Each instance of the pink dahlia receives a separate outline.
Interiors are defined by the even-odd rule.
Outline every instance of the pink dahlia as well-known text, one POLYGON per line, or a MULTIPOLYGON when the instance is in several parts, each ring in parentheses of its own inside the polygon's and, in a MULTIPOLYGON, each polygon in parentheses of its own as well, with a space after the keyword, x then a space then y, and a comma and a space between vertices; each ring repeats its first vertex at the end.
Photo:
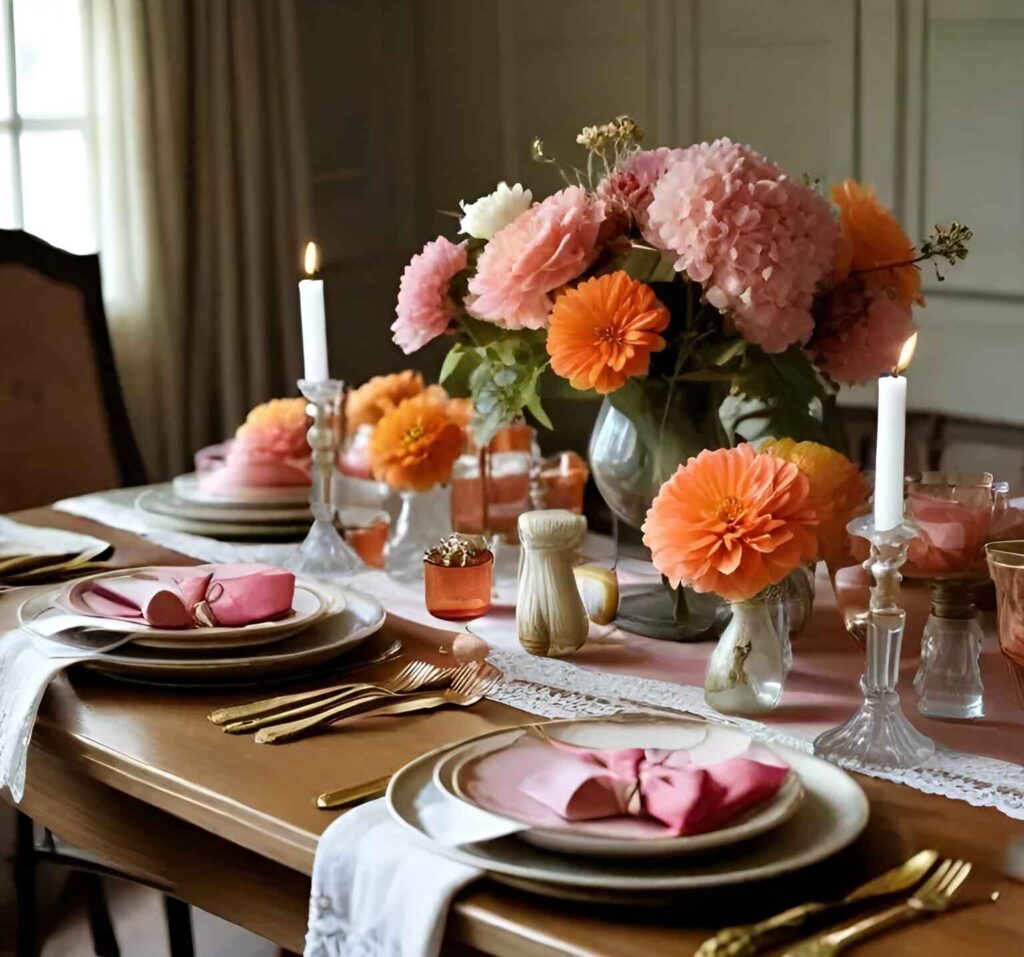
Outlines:
POLYGON ((614 214, 621 214, 629 217, 648 241, 656 244, 657 236, 649 234, 648 209, 653 197, 653 188, 668 169, 672 162, 684 156, 685 150, 663 147, 635 153, 618 169, 601 180, 596 189, 597 195, 603 199, 614 214))
POLYGON ((414 256, 402 274, 396 310, 396 319, 391 327, 394 341, 407 354, 414 352, 444 332, 458 311, 449 291, 451 281, 467 264, 467 252, 464 244, 454 244, 442 236, 425 245, 421 253, 414 256))
POLYGON ((494 235, 479 257, 476 274, 470 281, 466 306, 471 315, 510 329, 538 329, 547 326, 553 302, 552 292, 584 271, 596 258, 602 225, 606 217, 605 203, 576 186, 564 189, 535 204, 494 235))
POLYGON ((896 366, 902 346, 915 330, 910 307, 902 304, 883 283, 866 282, 856 276, 851 277, 819 298, 816 308, 817 325, 808 352, 823 371, 837 381, 846 384, 861 384, 886 373, 896 366))
POLYGON ((746 147, 721 138, 710 144, 702 143, 683 150, 653 188, 653 198, 648 208, 649 230, 657 244, 677 254, 676 268, 704 287, 706 300, 721 311, 730 313, 743 337, 769 352, 778 353, 795 343, 807 342, 812 332, 811 302, 817 283, 831 271, 838 235, 829 203, 812 189, 788 178, 778 166, 746 147))

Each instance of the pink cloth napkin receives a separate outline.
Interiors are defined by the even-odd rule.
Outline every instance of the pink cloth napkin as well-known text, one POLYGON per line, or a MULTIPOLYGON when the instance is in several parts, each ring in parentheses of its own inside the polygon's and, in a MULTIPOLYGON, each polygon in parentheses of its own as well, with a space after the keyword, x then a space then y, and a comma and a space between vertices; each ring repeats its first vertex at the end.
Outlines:
POLYGON ((190 567, 154 566, 126 576, 81 583, 72 589, 67 602, 73 610, 96 616, 143 622, 158 628, 186 628, 196 626, 222 626, 237 627, 281 618, 291 611, 294 595, 295 579, 291 572, 260 564, 231 563, 190 567))
POLYGON ((581 748, 554 741, 547 743, 525 736, 504 752, 508 760, 520 763, 522 775, 518 788, 523 795, 548 807, 567 822, 586 821, 623 816, 649 817, 664 825, 666 836, 692 835, 718 829, 739 815, 776 794, 789 772, 789 766, 770 750, 753 744, 741 755, 718 761, 703 760, 687 750, 629 749, 605 751, 581 748))

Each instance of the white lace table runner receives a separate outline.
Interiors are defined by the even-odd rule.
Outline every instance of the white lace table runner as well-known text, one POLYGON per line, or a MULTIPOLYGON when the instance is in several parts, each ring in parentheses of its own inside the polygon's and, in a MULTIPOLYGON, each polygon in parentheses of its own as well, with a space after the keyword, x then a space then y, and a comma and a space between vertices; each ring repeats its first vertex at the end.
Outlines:
MULTIPOLYGON (((506 680, 490 697, 497 701, 542 717, 600 716, 622 711, 650 710, 674 713, 687 712, 720 720, 724 718, 704 703, 702 688, 581 667, 565 661, 529 656, 513 641, 492 650, 491 659, 504 672, 506 680)), ((994 807, 1013 819, 1024 820, 1024 766, 970 753, 941 749, 929 765, 911 770, 858 769, 869 775, 979 806, 994 807)), ((141 535, 161 545, 207 562, 252 561, 281 564, 296 545, 233 544, 149 526, 133 505, 138 489, 93 494, 57 502, 57 509, 141 535)), ((375 595, 388 609, 404 617, 429 621, 418 595, 378 571, 361 575, 357 586, 375 595)), ((755 738, 810 752, 811 739, 748 719, 728 718, 755 738)))

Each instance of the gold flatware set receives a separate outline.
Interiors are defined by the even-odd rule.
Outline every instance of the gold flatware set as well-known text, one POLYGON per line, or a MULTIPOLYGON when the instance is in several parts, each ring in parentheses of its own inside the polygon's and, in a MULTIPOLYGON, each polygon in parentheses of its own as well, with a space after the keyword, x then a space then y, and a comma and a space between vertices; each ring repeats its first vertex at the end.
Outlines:
POLYGON ((748 957, 803 937, 809 924, 820 925, 845 921, 863 907, 911 891, 910 895, 901 902, 849 925, 805 940, 783 953, 781 957, 832 957, 860 941, 897 925, 952 908, 998 901, 998 891, 983 898, 954 903, 954 898, 970 875, 972 864, 964 860, 945 858, 935 866, 939 856, 935 850, 923 850, 902 864, 863 884, 840 900, 824 903, 809 903, 792 908, 756 924, 726 928, 704 942, 695 953, 695 957, 748 957))
POLYGON ((350 718, 401 714, 429 710, 446 705, 467 707, 481 700, 501 679, 501 672, 491 664, 477 661, 455 668, 445 668, 422 662, 411 662, 392 677, 375 683, 350 683, 285 695, 216 710, 207 717, 229 734, 255 733, 256 743, 275 744, 293 740, 317 729, 350 718))

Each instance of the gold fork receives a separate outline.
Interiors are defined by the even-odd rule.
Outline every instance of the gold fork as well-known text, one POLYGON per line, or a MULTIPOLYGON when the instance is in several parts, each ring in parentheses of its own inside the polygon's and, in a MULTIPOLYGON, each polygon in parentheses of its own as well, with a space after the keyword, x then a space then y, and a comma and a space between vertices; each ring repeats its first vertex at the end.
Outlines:
POLYGON ((939 865, 928 880, 910 897, 903 903, 863 919, 848 927, 828 933, 804 942, 787 951, 782 957, 832 957, 859 941, 894 926, 949 908, 952 900, 970 874, 972 867, 970 862, 946 858, 939 865))
POLYGON ((501 671, 486 662, 476 661, 458 668, 454 673, 450 687, 442 691, 427 691, 390 697, 382 704, 364 711, 358 711, 360 707, 375 700, 373 696, 362 697, 327 708, 319 713, 286 723, 264 728, 257 732, 255 739, 260 744, 284 743, 317 728, 339 721, 356 711, 356 717, 391 715, 436 708, 448 704, 464 707, 474 704, 483 698, 501 680, 501 671))
POLYGON ((398 691, 411 691, 428 683, 442 680, 454 670, 419 661, 411 661, 390 678, 374 683, 359 682, 338 684, 308 691, 288 694, 215 710, 208 715, 208 720, 228 730, 236 730, 233 726, 267 715, 275 715, 292 707, 305 704, 319 705, 343 696, 349 696, 375 689, 398 691))
POLYGON ((262 728, 306 715, 316 713, 327 707, 356 699, 368 700, 374 697, 385 697, 395 694, 406 693, 430 687, 442 687, 450 682, 455 669, 438 667, 419 662, 415 668, 404 669, 392 679, 375 684, 365 684, 348 688, 335 694, 291 707, 276 710, 258 717, 231 722, 221 727, 224 732, 236 734, 249 733, 262 728))

